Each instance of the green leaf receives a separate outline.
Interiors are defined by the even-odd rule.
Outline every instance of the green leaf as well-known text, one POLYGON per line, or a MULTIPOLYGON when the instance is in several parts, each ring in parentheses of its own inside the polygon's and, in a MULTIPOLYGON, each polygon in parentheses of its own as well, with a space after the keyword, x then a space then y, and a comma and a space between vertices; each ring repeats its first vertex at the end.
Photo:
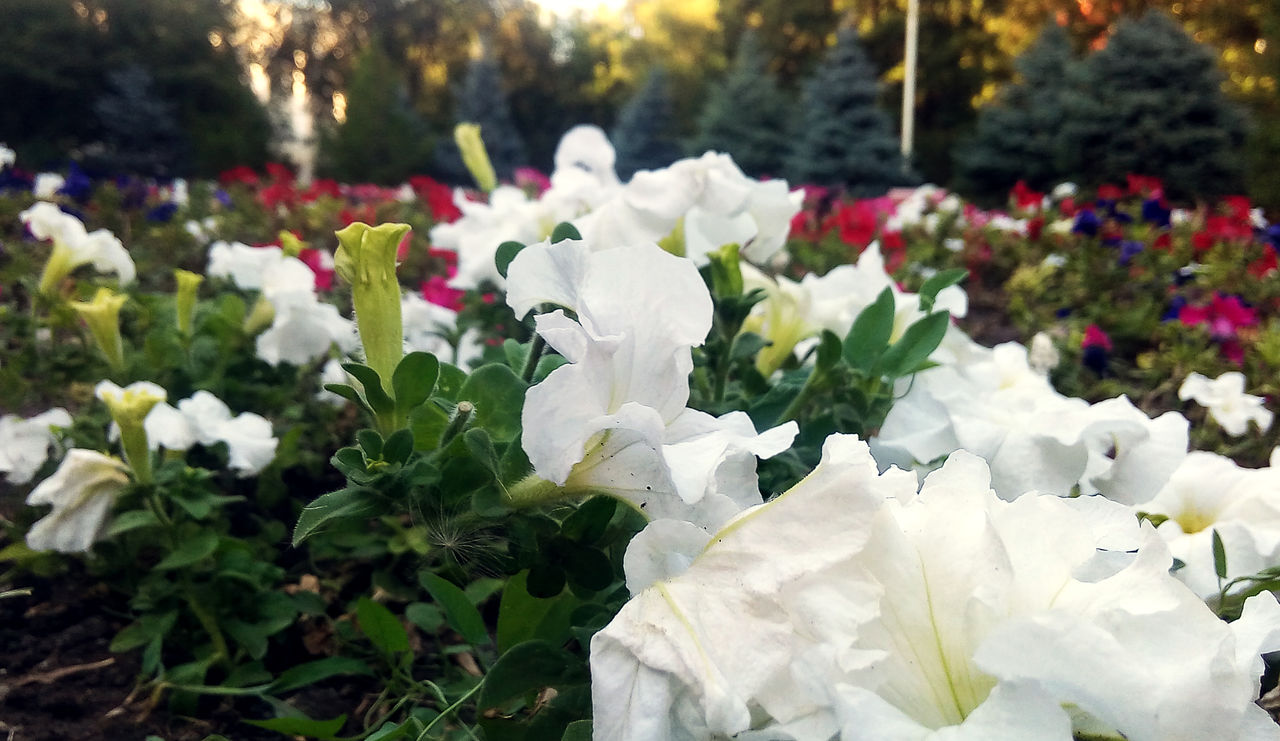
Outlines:
POLYGON ((843 357, 850 366, 866 371, 873 367, 885 351, 892 333, 895 315, 895 303, 892 288, 886 287, 873 302, 862 311, 855 320, 843 343, 843 357))
POLYGON ((592 721, 588 719, 571 722, 567 727, 560 741, 592 741, 592 721))
POLYGON ((245 719, 244 722, 262 728, 275 731, 290 736, 304 736, 329 741, 335 738, 345 724, 348 715, 344 714, 329 720, 316 720, 305 717, 286 717, 263 720, 251 720, 245 719))
POLYGON ((478 463, 495 476, 500 470, 500 465, 495 449, 487 432, 483 429, 468 429, 462 436, 466 448, 478 463))
POLYGON ((393 400, 385 393, 379 374, 374 369, 360 363, 345 363, 341 366, 346 372, 360 382, 362 387, 363 397, 367 405, 375 414, 380 415, 393 412, 395 407, 393 400))
POLYGON ((458 392, 467 379, 467 373, 456 366, 446 363, 441 363, 435 393, 439 397, 455 403, 458 399, 458 392))
POLYGON ((816 368, 821 372, 826 372, 838 363, 842 355, 842 344, 840 338, 832 332, 824 329, 821 333, 816 356, 816 368))
POLYGON ((488 643, 490 639, 484 621, 479 612, 463 591, 451 582, 433 573, 422 571, 419 575, 419 581, 443 611, 450 626, 459 633, 472 645, 482 645, 488 643))
POLYGON ((268 686, 267 693, 279 694, 321 681, 330 677, 342 675, 373 675, 372 670, 363 662, 348 657, 334 656, 297 665, 284 671, 268 686))
POLYGON ((478 705, 481 712, 543 689, 583 683, 587 681, 587 671, 581 660, 564 650, 544 641, 535 640, 519 644, 503 654, 486 675, 484 686, 481 690, 478 705))
POLYGON ((520 432, 520 420, 527 386, 510 367, 504 364, 493 363, 482 366, 474 371, 459 390, 458 399, 472 402, 475 407, 472 424, 487 430, 494 441, 508 442, 520 432))
POLYGON ((155 566, 154 570, 160 571, 186 567, 196 563, 213 554, 217 548, 219 539, 216 533, 206 531, 199 533, 193 537, 183 540, 177 548, 166 556, 155 566))
POLYGON ((534 639, 544 640, 555 645, 561 645, 570 638, 570 617, 574 609, 581 604, 580 600, 569 592, 563 590, 559 595, 548 598, 538 598, 530 594, 527 587, 528 570, 517 573, 509 578, 502 594, 499 606, 496 635, 498 651, 504 652, 516 645, 534 639))
POLYGON ((293 534, 292 545, 296 547, 317 531, 320 526, 331 520, 343 518, 365 518, 380 513, 384 508, 382 502, 372 490, 360 488, 346 488, 341 490, 325 494, 318 497, 305 507, 300 515, 293 534))
POLYGON ((376 646, 385 653, 390 654, 406 652, 410 649, 408 635, 400 621, 387 607, 366 597, 362 597, 357 601, 356 614, 361 632, 376 646))
POLYGON ((553 244, 566 240, 581 240, 582 237, 578 230, 570 222, 560 222, 553 230, 549 241, 553 244))
POLYGON ((175 623, 177 618, 177 611, 172 611, 156 615, 146 615, 123 629, 114 637, 109 646, 111 652, 126 652, 145 645, 149 642, 163 640, 175 623))
POLYGON ((614 578, 612 566, 607 556, 599 549, 583 546, 567 541, 566 558, 564 564, 567 576, 573 585, 592 591, 599 591, 605 589, 612 583, 614 578))
POLYGON ((946 288, 959 283, 968 276, 968 270, 961 268, 955 268, 938 272, 926 280, 922 285, 918 294, 920 301, 921 309, 926 312, 932 311, 938 293, 946 288))
POLYGON ((324 384, 324 389, 333 393, 359 405, 367 410, 372 411, 365 402, 354 387, 346 384, 331 384, 324 384))
POLYGON ((151 510, 132 510, 118 515, 107 529, 106 534, 108 538, 137 529, 160 525, 159 520, 151 510))
POLYGON ((1215 573, 1219 579, 1226 579, 1228 571, 1227 559, 1223 542, 1217 530, 1212 530, 1212 549, 1215 573))
POLYGON ((436 605, 423 602, 417 602, 407 605, 405 612, 405 617, 418 627, 431 634, 438 632, 445 622, 443 613, 436 605))
POLYGON ((407 461, 414 448, 414 434, 408 429, 401 429, 391 434, 384 443, 382 454, 382 459, 388 463, 403 464, 407 461))
POLYGON ((412 432, 415 449, 422 451, 430 451, 438 448, 443 434, 450 421, 450 415, 433 402, 419 406, 409 414, 409 428, 412 432))
POLYGON ((768 345, 769 341, 754 332, 742 332, 734 338, 730 351, 730 359, 737 360, 753 357, 762 349, 768 345))
POLYGON ((515 258, 527 245, 517 241, 504 241, 498 247, 495 253, 495 266, 498 272, 503 278, 507 278, 507 272, 511 263, 515 258))
POLYGON ((566 518, 562 525, 561 532, 565 537, 583 544, 594 544, 602 537, 617 508, 617 499, 605 496, 596 496, 585 502, 566 518))
POLYGON ((392 384, 395 395, 395 405, 400 415, 406 415, 427 400, 433 391, 440 373, 440 363, 433 354, 417 351, 405 355, 396 368, 393 374, 392 384))
POLYGON ((370 461, 380 460, 382 458, 383 440, 381 434, 374 430, 370 429, 362 429, 356 432, 356 437, 357 443, 363 452, 363 458, 370 461))
POLYGON ((950 314, 944 311, 931 314, 919 320, 906 329, 902 337, 885 352, 882 361, 882 370, 884 375, 891 378, 898 378, 914 372, 940 344, 950 323, 950 314))

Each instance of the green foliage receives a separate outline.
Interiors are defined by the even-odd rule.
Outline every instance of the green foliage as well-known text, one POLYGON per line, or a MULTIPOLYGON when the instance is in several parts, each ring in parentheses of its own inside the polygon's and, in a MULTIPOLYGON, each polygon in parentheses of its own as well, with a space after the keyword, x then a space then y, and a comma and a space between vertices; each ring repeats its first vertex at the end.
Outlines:
POLYGON ((855 32, 846 29, 839 34, 836 42, 805 86, 800 104, 801 114, 786 163, 786 176, 792 182, 844 187, 853 195, 881 195, 890 187, 914 183, 914 177, 908 173, 888 116, 877 107, 878 88, 875 70, 865 56, 855 32))
POLYGON ((708 150, 727 152, 744 172, 752 176, 775 175, 782 172, 783 160, 789 142, 788 135, 792 106, 769 71, 769 60, 755 32, 743 34, 734 62, 725 79, 711 90, 699 120, 699 132, 690 152, 696 156, 708 150))
POLYGON ((1191 38, 1169 14, 1151 9, 1138 18, 1126 19, 1118 24, 1107 45, 1075 68, 1073 89, 1067 96, 1061 143, 1062 176, 1083 185, 1122 181, 1128 172, 1162 177, 1169 196, 1176 199, 1236 193, 1243 185, 1243 163, 1241 156, 1248 123, 1242 110, 1225 98, 1214 53, 1191 38))
POLYGON ((181 169, 183 137, 173 116, 172 106, 156 96, 151 75, 139 66, 133 65, 107 74, 109 88, 94 102, 94 109, 104 134, 105 153, 95 158, 95 166, 110 172, 121 172, 160 177, 173 174, 181 169))
POLYGON ((638 170, 665 167, 680 157, 681 149, 676 138, 676 130, 665 68, 657 67, 650 72, 644 84, 620 111, 611 138, 617 153, 616 170, 620 178, 627 180, 638 170))
POLYGON ((1073 62, 1070 40, 1065 30, 1053 22, 1045 25, 1036 41, 1014 62, 1020 78, 1005 86, 995 100, 980 110, 976 130, 970 139, 955 148, 955 156, 961 189, 991 202, 1001 204, 1016 181, 1023 180, 1033 189, 1048 190, 1064 179, 1059 163, 1062 126, 1069 87, 1067 71, 1073 62))
POLYGON ((320 173, 352 182, 402 183, 409 175, 424 171, 430 162, 432 147, 426 124, 412 107, 397 69, 377 44, 371 44, 359 55, 347 92, 346 120, 331 130, 322 132, 318 155, 320 173))

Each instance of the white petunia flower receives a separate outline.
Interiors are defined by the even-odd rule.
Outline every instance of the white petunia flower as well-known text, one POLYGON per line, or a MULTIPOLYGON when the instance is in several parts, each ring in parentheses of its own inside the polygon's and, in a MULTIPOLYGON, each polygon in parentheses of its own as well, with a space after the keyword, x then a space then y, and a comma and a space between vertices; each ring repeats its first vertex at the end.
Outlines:
POLYGON ((1265 432, 1270 428, 1274 415, 1271 411, 1263 407, 1264 398, 1245 393, 1246 380, 1243 374, 1235 371, 1225 373, 1213 380, 1194 372, 1188 375, 1179 390, 1179 398, 1184 401, 1190 399, 1203 406, 1208 408, 1210 417, 1229 435, 1236 437, 1247 434, 1250 421, 1257 423, 1261 431, 1265 432))
POLYGON ((27 505, 51 504, 54 510, 34 524, 26 536, 27 545, 34 550, 54 550, 62 552, 87 552, 99 536, 115 498, 129 484, 128 467, 121 461, 94 451, 76 448, 69 451, 55 473, 35 487, 26 500, 27 505))
POLYGON ((79 266, 91 263, 98 272, 115 272, 121 285, 127 285, 136 278, 136 269, 133 259, 120 241, 110 231, 103 229, 88 233, 79 219, 62 211, 57 205, 46 201, 39 201, 21 213, 19 217, 37 239, 54 241, 54 254, 49 261, 65 260, 60 270, 64 275, 79 266))
POLYGON ((228 465, 242 477, 256 475, 273 460, 278 440, 273 435, 271 423, 259 415, 247 412, 233 416, 228 406, 214 395, 206 391, 197 391, 188 399, 178 402, 178 409, 188 422, 193 440, 203 445, 211 445, 222 442, 227 444, 229 455, 228 465))
POLYGON ((17 415, 0 415, 0 472, 4 473, 7 481, 12 484, 24 484, 30 481, 48 457, 48 449, 56 441, 53 428, 69 428, 73 422, 68 412, 61 408, 55 408, 25 420, 17 415))
POLYGON ((917 491, 913 477, 895 471, 878 476, 865 444, 850 436, 832 436, 814 473, 777 499, 743 513, 700 545, 696 531, 652 522, 626 560, 629 583, 647 584, 591 642, 595 738, 605 741, 719 738, 962 741, 1071 741, 1074 727, 1134 741, 1274 738, 1267 713, 1254 705, 1263 654, 1280 646, 1280 606, 1270 594, 1250 599, 1242 619, 1227 626, 1169 574, 1170 555, 1151 527, 1140 526, 1127 508, 1096 497, 1066 499, 1029 493, 1009 503, 994 496, 982 460, 958 452, 917 491))
POLYGON ((537 332, 569 361, 528 392, 522 414, 522 441, 537 476, 569 491, 602 491, 625 500, 651 518, 672 517, 710 528, 759 497, 754 474, 754 456, 768 456, 788 447, 795 432, 794 424, 758 435, 747 418, 733 414, 717 419, 686 408, 692 347, 701 343, 711 327, 711 297, 692 263, 649 245, 592 252, 582 241, 532 245, 520 253, 510 267, 507 300, 518 316, 545 302, 575 311, 577 322, 559 310, 536 317, 537 332))
POLYGON ((238 288, 249 290, 257 290, 262 288, 262 282, 267 267, 283 260, 283 250, 278 247, 253 247, 237 242, 216 241, 209 247, 206 276, 230 279, 238 288))
POLYGON ((4 169, 13 166, 16 161, 16 152, 2 143, 0 143, 0 169, 4 169))
POLYGON ((33 188, 33 194, 35 198, 41 200, 54 198, 59 190, 65 185, 65 179, 61 174, 55 173, 38 173, 35 178, 33 188))
POLYGON ((1157 527, 1173 555, 1186 565, 1175 574, 1203 599, 1216 598, 1219 590, 1212 552, 1212 534, 1216 531, 1222 540, 1227 558, 1227 579, 1251 575, 1263 569, 1280 565, 1280 468, 1244 469, 1228 458, 1207 452, 1195 451, 1186 456, 1157 495, 1149 501, 1136 505, 1135 509, 1169 518, 1157 527))

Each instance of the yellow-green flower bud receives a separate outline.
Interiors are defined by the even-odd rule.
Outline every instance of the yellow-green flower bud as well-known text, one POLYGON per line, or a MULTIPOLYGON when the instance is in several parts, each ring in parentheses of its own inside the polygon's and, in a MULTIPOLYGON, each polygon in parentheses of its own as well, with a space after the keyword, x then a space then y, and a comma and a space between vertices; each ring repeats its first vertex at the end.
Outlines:
POLYGON ((403 356, 403 335, 401 311, 401 291, 396 275, 396 260, 399 244, 412 227, 406 224, 388 223, 373 227, 358 221, 335 233, 340 243, 335 255, 335 271, 352 286, 353 302, 358 329, 365 352, 366 364, 378 373, 388 394, 393 394, 392 383, 393 372, 403 356))
POLYGON ((268 327, 273 323, 275 316, 275 311, 271 302, 264 296, 259 296, 258 300, 245 318, 241 328, 248 336, 254 336, 268 327))
POLYGON ((284 255, 290 257, 298 257, 303 249, 307 247, 306 243, 301 240, 288 230, 281 230, 278 234, 278 238, 284 255))
POLYGON ((741 296, 744 290, 744 281, 742 275, 740 263, 739 244, 727 244, 708 253, 714 293, 717 298, 725 298, 741 296))
POLYGON ((116 293, 104 287, 99 289, 92 300, 88 302, 72 302, 71 306, 85 322, 98 345, 112 368, 118 371, 124 368, 123 344, 119 327, 119 312, 127 299, 126 295, 116 293))
POLYGON ((48 260, 45 265, 39 282, 38 291, 41 295, 49 297, 55 296, 61 283, 78 266, 73 250, 55 238, 52 251, 48 260))
POLYGON ((150 451, 144 425, 144 420, 156 404, 166 400, 167 394, 164 389, 150 382, 136 382, 123 389, 110 381, 101 381, 95 389, 96 396, 106 404, 110 413, 120 430, 120 439, 126 460, 133 469, 137 482, 145 484, 152 480, 150 451))
POLYGON ((189 271, 179 269, 174 272, 177 284, 175 296, 176 322, 178 330, 182 335, 187 336, 191 334, 198 288, 204 278, 202 275, 189 271))
POLYGON ((686 256, 686 243, 684 231, 684 217, 682 216, 677 222, 675 228, 666 236, 658 240, 657 244, 665 251, 678 257, 682 257, 686 256))
POLYGON ((460 123, 455 127, 454 134, 455 141, 461 153, 463 161, 480 189, 486 192, 493 191, 497 184, 496 174, 488 155, 481 137, 481 128, 478 124, 470 123, 460 123))

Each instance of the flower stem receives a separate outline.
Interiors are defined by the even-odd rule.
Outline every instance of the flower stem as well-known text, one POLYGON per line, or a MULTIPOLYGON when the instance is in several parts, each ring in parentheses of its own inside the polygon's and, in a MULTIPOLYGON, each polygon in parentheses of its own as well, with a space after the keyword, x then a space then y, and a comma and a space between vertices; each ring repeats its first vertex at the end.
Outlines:
POLYGON ((534 474, 530 474, 520 481, 506 488, 505 497, 508 505, 514 508, 523 508, 536 506, 568 498, 570 494, 561 487, 534 474))

